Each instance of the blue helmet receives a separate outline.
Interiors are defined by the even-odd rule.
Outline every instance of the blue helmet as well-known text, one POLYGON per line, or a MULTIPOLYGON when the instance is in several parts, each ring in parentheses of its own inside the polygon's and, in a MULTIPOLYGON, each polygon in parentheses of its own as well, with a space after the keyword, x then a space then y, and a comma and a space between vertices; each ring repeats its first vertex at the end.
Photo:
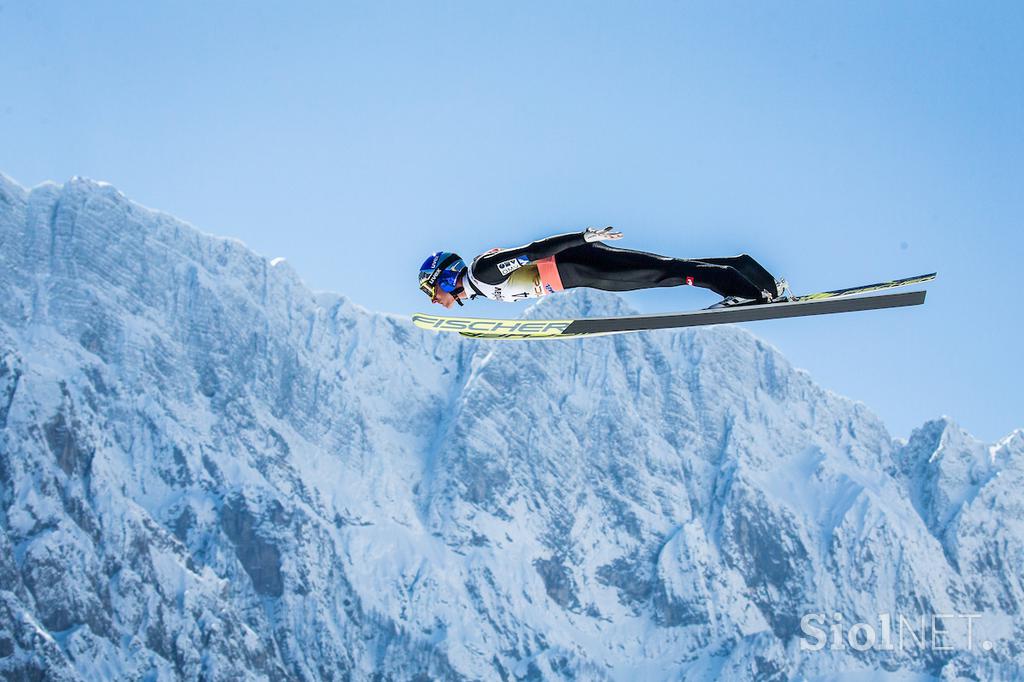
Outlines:
POLYGON ((422 264, 419 271, 419 287, 433 300, 435 293, 435 287, 455 295, 462 289, 456 285, 458 277, 467 266, 459 255, 451 252, 440 251, 432 254, 422 264))

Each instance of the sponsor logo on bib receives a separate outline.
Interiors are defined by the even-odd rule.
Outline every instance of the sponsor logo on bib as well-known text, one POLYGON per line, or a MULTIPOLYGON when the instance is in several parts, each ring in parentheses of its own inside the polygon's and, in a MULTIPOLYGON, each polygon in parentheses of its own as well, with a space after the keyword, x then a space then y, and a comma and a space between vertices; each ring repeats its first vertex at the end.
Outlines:
POLYGON ((499 271, 502 275, 507 276, 511 274, 511 273, 529 263, 529 259, 525 256, 521 256, 516 259, 512 259, 500 262, 497 265, 499 271))

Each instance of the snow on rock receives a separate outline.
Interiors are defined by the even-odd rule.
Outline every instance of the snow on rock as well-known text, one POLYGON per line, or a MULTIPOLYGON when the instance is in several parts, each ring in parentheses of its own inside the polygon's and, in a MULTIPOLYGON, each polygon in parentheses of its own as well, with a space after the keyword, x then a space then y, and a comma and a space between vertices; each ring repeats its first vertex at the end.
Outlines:
MULTIPOLYGON (((0 674, 15 678, 43 675, 50 679, 422 679, 645 680, 686 679, 1008 679, 1024 675, 1021 606, 1024 595, 1024 431, 991 445, 979 443, 946 418, 923 425, 906 443, 895 442, 868 408, 822 389, 772 348, 743 329, 728 327, 533 343, 487 343, 422 332, 400 317, 372 313, 335 294, 310 292, 291 268, 131 202, 113 188, 79 178, 26 191, 0 174, 0 674), (972 645, 853 647, 845 635, 857 624, 918 624, 936 614, 975 614, 972 645), (811 651, 805 619, 818 613, 829 644, 811 651)), ((629 315, 622 298, 593 291, 576 291, 541 301, 524 313, 532 317, 629 315)))

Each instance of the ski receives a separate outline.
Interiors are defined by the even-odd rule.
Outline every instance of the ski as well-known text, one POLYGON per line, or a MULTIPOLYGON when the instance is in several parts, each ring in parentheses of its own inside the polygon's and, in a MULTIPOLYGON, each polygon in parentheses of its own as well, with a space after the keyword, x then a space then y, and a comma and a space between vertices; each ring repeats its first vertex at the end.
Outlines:
POLYGON ((466 337, 510 340, 563 338, 604 335, 652 330, 734 323, 911 306, 924 304, 926 291, 862 295, 881 290, 929 281, 935 278, 934 274, 796 297, 771 304, 745 305, 687 312, 616 317, 551 320, 519 320, 451 317, 423 314, 413 314, 413 322, 417 327, 434 331, 457 332, 466 337))
POLYGON ((819 300, 843 296, 850 296, 906 286, 932 281, 936 278, 937 272, 911 277, 898 279, 872 284, 804 295, 792 297, 789 301, 802 301, 819 300))

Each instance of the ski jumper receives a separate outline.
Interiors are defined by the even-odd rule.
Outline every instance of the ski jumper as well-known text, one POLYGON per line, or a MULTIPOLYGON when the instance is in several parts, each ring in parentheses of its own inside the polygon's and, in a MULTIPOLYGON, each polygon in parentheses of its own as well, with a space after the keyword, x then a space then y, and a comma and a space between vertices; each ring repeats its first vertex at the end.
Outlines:
POLYGON ((765 290, 774 297, 778 295, 775 278, 749 255, 721 258, 682 259, 608 246, 599 242, 587 243, 583 232, 553 236, 517 248, 494 249, 476 257, 468 269, 465 279, 472 298, 479 296, 494 300, 512 302, 528 298, 534 298, 566 289, 586 287, 609 291, 627 291, 658 287, 690 285, 709 289, 724 297, 734 296, 758 300, 765 290))

